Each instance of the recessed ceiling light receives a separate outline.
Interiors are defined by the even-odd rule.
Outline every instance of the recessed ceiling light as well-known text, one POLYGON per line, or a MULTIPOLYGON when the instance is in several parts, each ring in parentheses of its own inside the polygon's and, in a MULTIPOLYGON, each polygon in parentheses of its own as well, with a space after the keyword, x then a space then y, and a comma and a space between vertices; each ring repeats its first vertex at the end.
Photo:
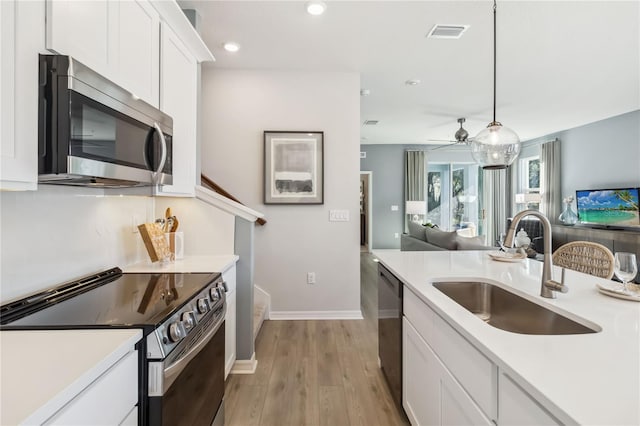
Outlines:
POLYGON ((233 42, 225 42, 223 46, 226 51, 231 52, 237 52, 240 48, 240 47, 237 43, 233 42))
POLYGON ((322 1, 311 1, 306 4, 306 9, 308 13, 315 16, 322 15, 326 10, 326 4, 322 1))
POLYGON ((417 79, 410 79, 405 81, 405 85, 412 86, 413 86, 417 85, 421 83, 421 80, 417 79))
POLYGON ((470 26, 468 25, 450 25, 436 24, 427 35, 427 38, 453 39, 459 39, 463 34, 470 26))

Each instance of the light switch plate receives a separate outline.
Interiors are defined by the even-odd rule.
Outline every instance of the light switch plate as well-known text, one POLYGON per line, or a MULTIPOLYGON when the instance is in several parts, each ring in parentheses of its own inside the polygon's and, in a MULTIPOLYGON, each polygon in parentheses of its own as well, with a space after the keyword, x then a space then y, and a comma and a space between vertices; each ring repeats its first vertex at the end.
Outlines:
POLYGON ((399 210, 398 205, 391 205, 391 211, 397 211, 399 210))
POLYGON ((349 217, 349 211, 347 210, 330 210, 329 215, 329 221, 334 221, 332 222, 341 221, 347 222, 350 220, 349 217))

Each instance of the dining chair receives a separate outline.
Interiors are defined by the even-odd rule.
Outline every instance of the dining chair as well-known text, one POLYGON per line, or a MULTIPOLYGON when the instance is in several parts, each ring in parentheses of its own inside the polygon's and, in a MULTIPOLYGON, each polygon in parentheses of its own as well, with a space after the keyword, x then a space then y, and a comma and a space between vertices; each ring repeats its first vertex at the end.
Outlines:
POLYGON ((608 248, 601 244, 587 241, 573 241, 559 247, 553 254, 552 260, 554 265, 563 267, 595 276, 607 279, 611 279, 614 273, 614 255, 608 248))

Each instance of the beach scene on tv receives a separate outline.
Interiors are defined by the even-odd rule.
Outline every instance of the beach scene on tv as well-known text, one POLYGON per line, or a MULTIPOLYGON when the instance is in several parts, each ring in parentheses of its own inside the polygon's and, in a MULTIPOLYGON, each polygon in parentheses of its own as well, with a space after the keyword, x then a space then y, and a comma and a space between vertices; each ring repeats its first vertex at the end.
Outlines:
POLYGON ((591 224, 599 224, 609 226, 632 226, 636 227, 640 226, 639 203, 639 191, 635 188, 630 189, 610 190, 576 191, 578 214, 580 222, 591 224))

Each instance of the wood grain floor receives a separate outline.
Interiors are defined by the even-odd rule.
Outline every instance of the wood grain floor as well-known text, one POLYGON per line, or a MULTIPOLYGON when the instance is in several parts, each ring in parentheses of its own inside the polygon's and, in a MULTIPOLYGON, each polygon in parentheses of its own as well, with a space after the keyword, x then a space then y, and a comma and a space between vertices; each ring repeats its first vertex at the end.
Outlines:
POLYGON ((365 320, 306 321, 265 321, 256 342, 257 372, 252 375, 230 375, 227 381, 225 399, 225 424, 245 426, 253 425, 296 426, 302 425, 353 426, 383 426, 406 425, 406 418, 398 410, 391 398, 377 362, 377 303, 376 264, 369 253, 361 253, 361 303, 365 320))

